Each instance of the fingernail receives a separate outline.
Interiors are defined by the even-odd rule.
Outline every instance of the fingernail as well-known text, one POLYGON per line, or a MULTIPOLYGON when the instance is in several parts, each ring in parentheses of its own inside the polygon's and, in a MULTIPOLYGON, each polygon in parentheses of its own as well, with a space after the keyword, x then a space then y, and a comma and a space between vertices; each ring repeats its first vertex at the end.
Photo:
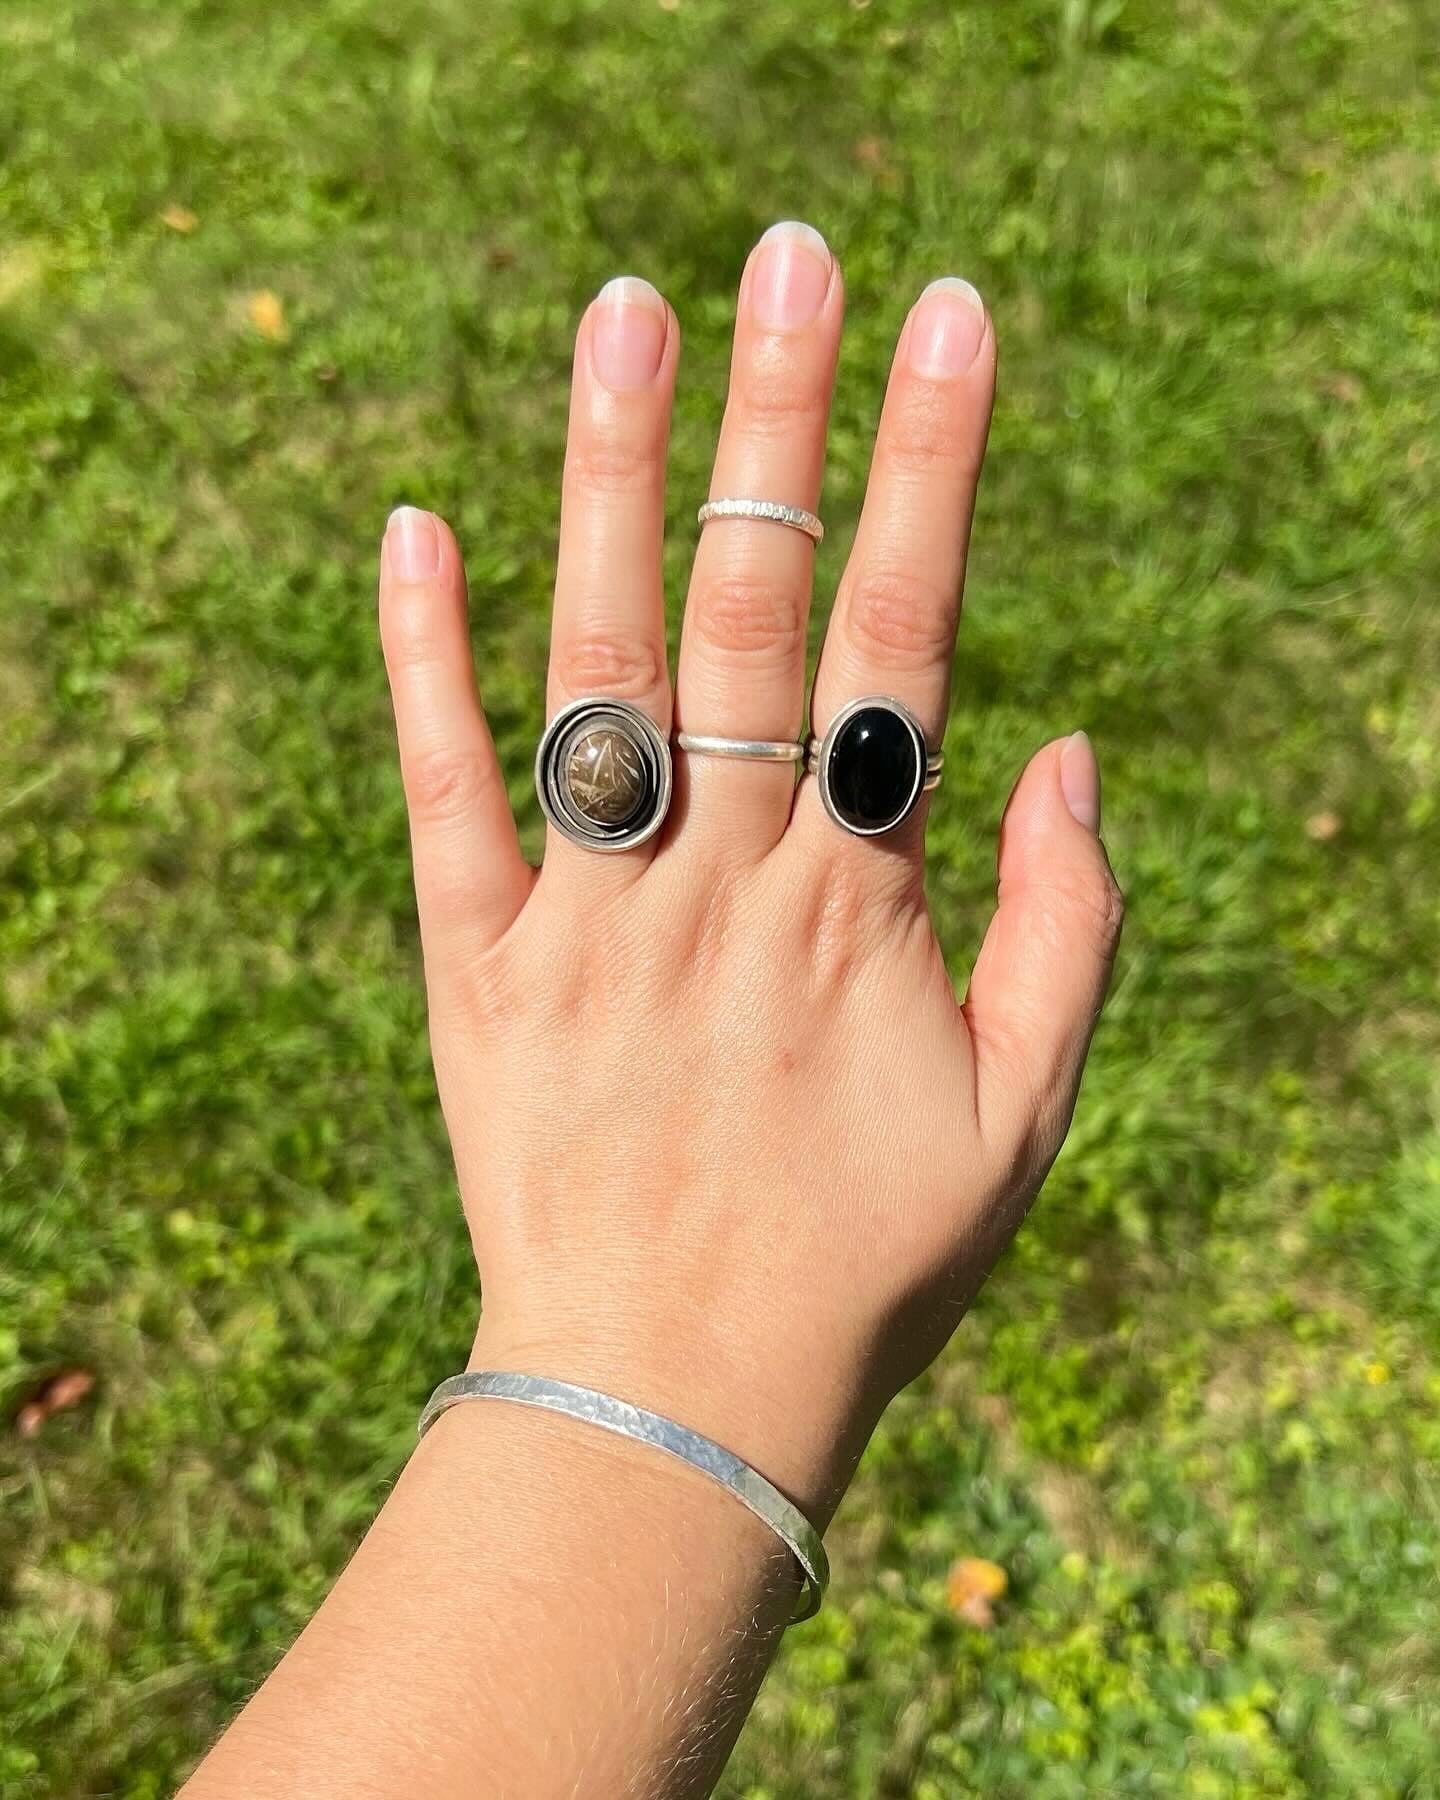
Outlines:
POLYGON ((1061 753, 1059 775, 1063 797, 1072 816, 1090 831, 1098 832, 1100 821, 1100 775, 1094 749, 1086 733, 1080 729, 1068 739, 1061 753))
POLYGON ((416 581, 432 577, 438 573, 440 561, 440 539, 434 515, 406 504, 393 510, 386 524, 385 549, 392 573, 401 581, 416 581))
POLYGON ((930 379, 943 379, 963 373, 972 365, 979 350, 985 331, 985 306, 980 294, 969 282, 949 276, 931 283, 918 300, 909 321, 909 361, 914 371, 930 379))
POLYGON ((664 299, 650 283, 638 277, 626 276, 611 279, 596 297, 592 330, 592 356, 595 373, 605 386, 618 391, 636 390, 649 384, 659 371, 667 337, 668 317, 664 299))
POLYGON ((810 226, 798 221, 784 221, 771 226, 759 240, 750 273, 749 302, 753 317, 765 330, 788 330, 809 324, 819 315, 829 288, 833 266, 833 259, 823 237, 810 226))

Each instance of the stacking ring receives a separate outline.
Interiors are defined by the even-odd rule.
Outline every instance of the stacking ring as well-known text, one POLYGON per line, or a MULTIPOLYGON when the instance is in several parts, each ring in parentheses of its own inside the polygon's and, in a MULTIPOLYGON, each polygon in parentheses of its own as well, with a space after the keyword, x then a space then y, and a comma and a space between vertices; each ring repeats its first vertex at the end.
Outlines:
POLYGON ((682 732, 676 735, 676 745, 680 750, 696 755, 763 762, 798 763, 804 759, 806 752, 804 744, 794 740, 751 740, 682 732))
POLYGON ((668 811, 672 792, 672 766, 669 745, 656 723, 636 707, 620 700, 599 697, 579 699, 562 708, 548 724, 537 751, 535 778, 539 800, 546 818, 565 838, 583 848, 599 852, 623 851, 641 844, 658 831, 668 811))
POLYGON ((845 831, 858 836, 877 836, 895 829, 912 813, 922 793, 933 790, 940 782, 944 752, 928 752, 922 727, 908 707, 898 700, 887 696, 868 696, 853 700, 838 712, 822 738, 811 735, 807 743, 806 770, 818 780, 821 801, 829 817, 845 831))
POLYGON ((698 510, 697 519, 702 526, 713 520, 735 518, 772 522, 801 531, 818 545, 825 538, 824 526, 816 514, 800 507, 766 499, 720 498, 705 502, 698 510))

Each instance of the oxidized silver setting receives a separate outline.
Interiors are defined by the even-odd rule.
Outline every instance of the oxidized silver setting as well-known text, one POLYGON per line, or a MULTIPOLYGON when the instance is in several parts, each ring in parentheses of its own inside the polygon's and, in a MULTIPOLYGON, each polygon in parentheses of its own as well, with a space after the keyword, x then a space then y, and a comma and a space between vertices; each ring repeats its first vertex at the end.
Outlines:
POLYGON ((537 751, 535 775, 538 797, 547 820, 568 840, 583 848, 603 853, 623 851, 644 843, 660 829, 670 805, 673 779, 671 756, 666 738, 651 718, 628 702, 588 696, 563 707, 548 724, 537 751))
POLYGON ((867 837, 884 835, 898 828, 911 815, 922 794, 933 791, 940 784, 944 759, 943 751, 929 751, 921 723, 903 702, 891 696, 861 696, 846 704, 834 717, 822 738, 811 734, 806 745, 806 773, 817 778, 822 805, 833 822, 852 835, 867 837), (854 716, 872 708, 892 715, 904 728, 911 741, 914 760, 913 779, 907 793, 900 797, 892 815, 882 822, 866 826, 844 816, 837 803, 832 778, 832 764, 837 746, 854 716))

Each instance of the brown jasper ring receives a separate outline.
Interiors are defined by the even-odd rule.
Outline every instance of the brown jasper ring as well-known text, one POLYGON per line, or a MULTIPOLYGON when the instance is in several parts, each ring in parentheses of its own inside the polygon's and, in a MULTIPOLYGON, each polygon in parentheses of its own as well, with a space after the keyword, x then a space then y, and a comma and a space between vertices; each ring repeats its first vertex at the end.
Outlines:
POLYGON ((605 853, 630 849, 645 842, 659 830, 669 808, 672 791, 672 765, 669 745, 655 722, 633 705, 617 700, 597 697, 579 699, 562 708, 551 720, 541 740, 536 758, 536 788, 545 817, 565 838, 584 849, 605 853))

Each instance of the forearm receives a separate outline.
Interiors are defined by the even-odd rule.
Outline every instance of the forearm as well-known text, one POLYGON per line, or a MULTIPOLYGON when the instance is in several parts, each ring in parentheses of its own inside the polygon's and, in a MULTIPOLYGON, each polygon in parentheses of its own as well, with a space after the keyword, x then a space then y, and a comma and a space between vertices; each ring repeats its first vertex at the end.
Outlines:
POLYGON ((341 1800, 423 1793, 430 1800, 473 1795, 686 1796, 709 1792, 799 1592, 794 1562, 779 1541, 732 1497, 680 1463, 576 1421, 484 1400, 451 1409, 420 1445, 359 1551, 305 1633, 186 1788, 185 1800, 255 1800, 262 1795, 341 1800))

